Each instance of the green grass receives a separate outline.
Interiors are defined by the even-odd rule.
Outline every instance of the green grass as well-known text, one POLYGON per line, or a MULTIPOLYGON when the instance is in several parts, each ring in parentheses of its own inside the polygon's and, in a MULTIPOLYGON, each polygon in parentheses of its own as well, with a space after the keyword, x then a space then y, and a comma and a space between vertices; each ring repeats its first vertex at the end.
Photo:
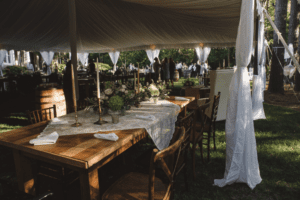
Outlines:
MULTIPOLYGON (((258 120, 254 122, 260 173, 262 180, 253 191, 244 183, 237 183, 221 188, 212 185, 214 179, 220 179, 224 177, 225 163, 226 142, 225 135, 225 122, 217 122, 216 127, 216 140, 217 150, 211 152, 211 161, 208 165, 203 165, 200 159, 199 149, 197 150, 196 161, 196 170, 197 174, 196 181, 192 181, 192 171, 190 166, 188 170, 189 176, 189 192, 185 191, 183 174, 181 174, 177 177, 175 185, 175 200, 221 199, 238 199, 242 200, 247 199, 299 199, 300 193, 300 172, 299 168, 300 164, 300 113, 291 109, 264 104, 267 120, 258 120)), ((0 165, 0 178, 16 183, 16 179, 14 171, 12 155, 8 153, 6 148, 0 147, 0 163, 5 163, 0 165)), ((27 125, 25 113, 14 113, 9 116, 1 118, 0 125, 0 132, 4 132, 27 125)), ((115 172, 106 172, 113 174, 115 172)), ((189 163, 191 161, 189 156, 189 163)))

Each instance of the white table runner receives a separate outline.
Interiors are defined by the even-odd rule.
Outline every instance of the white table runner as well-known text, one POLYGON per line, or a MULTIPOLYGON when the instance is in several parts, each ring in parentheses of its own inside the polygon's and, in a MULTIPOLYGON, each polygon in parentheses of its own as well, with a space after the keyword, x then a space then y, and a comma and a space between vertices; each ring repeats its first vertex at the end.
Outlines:
POLYGON ((175 130, 175 123, 180 110, 180 107, 177 105, 165 100, 160 100, 157 105, 148 101, 141 103, 142 107, 138 108, 134 107, 127 111, 126 112, 125 116, 120 116, 118 124, 113 124, 112 120, 110 115, 103 116, 103 120, 110 122, 101 126, 93 124, 99 119, 99 114, 91 110, 87 111, 78 111, 78 122, 82 123, 82 126, 78 127, 71 127, 71 124, 75 123, 75 113, 73 113, 59 117, 58 119, 61 121, 66 121, 69 123, 65 124, 49 123, 41 134, 42 135, 47 135, 55 131, 61 136, 64 135, 72 135, 88 133, 94 133, 100 131, 107 131, 124 130, 141 128, 145 128, 148 133, 159 150, 161 150, 169 146, 169 144, 175 130), (150 119, 144 119, 135 116, 140 115, 146 116, 151 115, 155 117, 154 120, 150 119), (172 106, 166 106, 166 104, 170 104, 172 106))

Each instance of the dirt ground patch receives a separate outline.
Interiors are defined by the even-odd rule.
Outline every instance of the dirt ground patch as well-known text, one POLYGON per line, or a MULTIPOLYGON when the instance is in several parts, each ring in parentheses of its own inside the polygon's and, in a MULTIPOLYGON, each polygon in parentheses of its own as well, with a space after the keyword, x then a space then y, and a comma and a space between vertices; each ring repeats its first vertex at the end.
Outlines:
POLYGON ((297 96, 300 101, 300 92, 296 92, 296 96, 295 97, 295 95, 292 88, 288 85, 285 85, 284 89, 285 89, 284 95, 280 94, 270 94, 266 89, 264 92, 264 102, 269 104, 272 105, 286 107, 300 112, 300 103, 297 99, 296 97, 297 96))

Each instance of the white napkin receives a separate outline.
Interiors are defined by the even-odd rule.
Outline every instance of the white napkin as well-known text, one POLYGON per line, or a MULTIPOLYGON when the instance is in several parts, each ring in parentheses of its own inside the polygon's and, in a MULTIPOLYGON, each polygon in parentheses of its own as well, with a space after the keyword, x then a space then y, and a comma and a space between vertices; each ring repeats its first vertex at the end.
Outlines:
POLYGON ((40 135, 36 138, 29 141, 30 144, 36 145, 40 145, 55 144, 59 136, 57 132, 56 131, 48 135, 40 135))
POLYGON ((175 100, 180 101, 189 101, 189 99, 182 97, 175 97, 175 100))
POLYGON ((114 141, 116 141, 120 138, 114 133, 105 134, 101 134, 97 133, 99 134, 94 134, 94 138, 95 137, 99 139, 102 139, 114 141))
POLYGON ((63 121, 58 118, 53 118, 50 123, 51 124, 55 125, 60 124, 68 124, 68 121, 63 121))
POLYGON ((155 120, 156 119, 155 116, 151 115, 136 115, 136 118, 141 119, 151 120, 155 120))

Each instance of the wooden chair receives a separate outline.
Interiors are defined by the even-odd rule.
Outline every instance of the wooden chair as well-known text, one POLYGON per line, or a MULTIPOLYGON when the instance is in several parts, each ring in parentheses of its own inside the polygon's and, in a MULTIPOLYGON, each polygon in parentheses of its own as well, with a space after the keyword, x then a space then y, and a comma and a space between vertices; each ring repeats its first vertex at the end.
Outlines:
POLYGON ((153 150, 150 162, 150 166, 149 175, 140 173, 132 172, 122 177, 118 180, 103 194, 102 199, 103 200, 130 199, 134 200, 139 199, 139 200, 144 199, 152 200, 157 199, 162 199, 166 200, 173 199, 175 178, 177 174, 176 170, 177 166, 183 147, 185 136, 185 132, 184 128, 180 128, 180 137, 176 142, 165 149, 159 152, 157 148, 153 150), (166 175, 168 180, 168 184, 163 183, 163 181, 155 176, 156 166, 160 166, 163 170, 166 175), (176 156, 176 161, 173 170, 169 168, 165 161, 165 157, 172 156, 176 156))
MULTIPOLYGON (((45 162, 39 161, 37 163, 37 178, 40 183, 39 186, 43 183, 48 182, 52 180, 58 180, 61 182, 62 188, 62 197, 63 195, 66 200, 67 196, 65 192, 66 188, 72 184, 78 179, 79 179, 79 176, 78 172, 62 167, 54 165, 45 162)), ((27 111, 28 116, 29 120, 32 124, 52 119, 52 118, 57 116, 56 113, 56 107, 54 104, 53 107, 48 108, 39 110, 31 111, 27 111), (50 111, 53 110, 52 112, 50 111)), ((47 191, 42 191, 45 192, 47 191)))
POLYGON ((202 124, 196 123, 195 128, 196 131, 201 133, 202 131, 202 140, 200 140, 200 145, 202 160, 204 164, 205 162, 203 156, 203 150, 202 145, 207 145, 207 162, 209 162, 210 158, 210 141, 211 135, 213 136, 214 150, 216 150, 215 139, 215 124, 217 116, 218 109, 221 92, 218 92, 218 95, 215 95, 213 101, 212 111, 209 117, 203 113, 199 116, 202 116, 201 123, 202 124), (207 140, 207 143, 203 144, 203 140, 207 140), (207 133, 207 135, 204 135, 204 133, 207 133))
MULTIPOLYGON (((195 164, 196 161, 195 160, 196 148, 197 144, 198 144, 200 148, 200 152, 203 163, 204 162, 203 158, 202 141, 203 137, 203 133, 204 129, 202 128, 199 130, 196 129, 196 124, 198 123, 194 123, 193 130, 194 128, 194 133, 192 136, 191 134, 192 152, 192 163, 193 177, 194 181, 196 179, 195 164)), ((196 118, 198 119, 200 118, 201 126, 199 127, 204 127, 204 114, 206 109, 209 108, 210 104, 210 102, 207 103, 199 106, 198 105, 197 113, 200 113, 200 117, 198 117, 196 118)))
POLYGON ((199 107, 197 105, 197 101, 200 97, 200 95, 199 88, 195 88, 189 87, 190 88, 186 88, 185 92, 185 96, 194 97, 195 97, 195 100, 191 102, 187 105, 187 108, 190 110, 195 110, 199 107))
POLYGON ((27 113, 29 122, 32 124, 38 123, 44 121, 49 120, 53 118, 57 117, 56 111, 56 107, 54 104, 53 107, 51 107, 43 109, 32 111, 26 111, 27 113))

